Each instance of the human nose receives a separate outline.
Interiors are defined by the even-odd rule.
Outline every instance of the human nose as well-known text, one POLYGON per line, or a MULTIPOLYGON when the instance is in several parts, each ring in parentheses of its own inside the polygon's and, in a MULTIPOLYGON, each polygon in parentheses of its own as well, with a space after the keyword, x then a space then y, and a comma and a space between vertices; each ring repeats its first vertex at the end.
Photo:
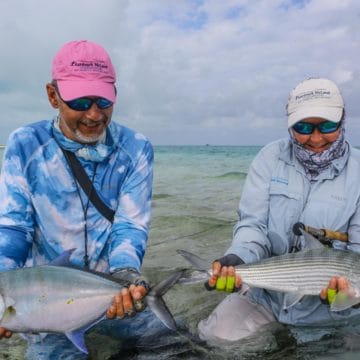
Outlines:
POLYGON ((311 135, 311 139, 313 142, 317 142, 322 141, 323 137, 322 133, 321 133, 316 127, 311 135))
POLYGON ((103 119, 104 117, 103 111, 98 107, 96 103, 93 103, 91 107, 86 112, 86 117, 91 120, 95 121, 99 121, 103 119))

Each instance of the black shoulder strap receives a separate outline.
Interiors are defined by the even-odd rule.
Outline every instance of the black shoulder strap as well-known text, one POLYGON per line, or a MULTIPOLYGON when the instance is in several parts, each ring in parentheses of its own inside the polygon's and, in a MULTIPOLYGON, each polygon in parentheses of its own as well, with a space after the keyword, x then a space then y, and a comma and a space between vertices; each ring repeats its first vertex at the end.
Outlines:
POLYGON ((115 211, 111 209, 101 200, 96 191, 93 185, 86 172, 77 158, 73 152, 61 148, 70 167, 72 171, 78 182, 92 203, 96 208, 108 221, 112 223, 114 219, 115 211))

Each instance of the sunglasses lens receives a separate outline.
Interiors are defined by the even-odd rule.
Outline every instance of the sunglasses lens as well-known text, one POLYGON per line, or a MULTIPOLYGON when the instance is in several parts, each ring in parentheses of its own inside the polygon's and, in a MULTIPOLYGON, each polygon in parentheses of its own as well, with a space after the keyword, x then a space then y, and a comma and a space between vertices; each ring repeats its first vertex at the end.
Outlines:
POLYGON ((99 98, 93 99, 83 97, 85 98, 79 98, 72 100, 66 102, 66 103, 72 110, 81 111, 85 111, 89 110, 94 102, 95 102, 99 109, 105 109, 110 107, 114 104, 112 102, 104 98, 99 98))
POLYGON ((297 122, 293 127, 293 128, 296 132, 300 134, 307 135, 312 133, 314 129, 314 125, 310 123, 302 122, 297 122))
POLYGON ((340 125, 340 123, 337 123, 329 121, 326 121, 319 124, 318 127, 321 133, 331 133, 336 131, 340 125))
POLYGON ((89 109, 92 105, 93 101, 91 99, 87 98, 80 98, 72 100, 66 102, 66 103, 72 110, 81 111, 85 111, 89 109))
POLYGON ((98 98, 96 101, 96 103, 99 109, 105 109, 110 107, 114 104, 111 101, 104 98, 98 98))

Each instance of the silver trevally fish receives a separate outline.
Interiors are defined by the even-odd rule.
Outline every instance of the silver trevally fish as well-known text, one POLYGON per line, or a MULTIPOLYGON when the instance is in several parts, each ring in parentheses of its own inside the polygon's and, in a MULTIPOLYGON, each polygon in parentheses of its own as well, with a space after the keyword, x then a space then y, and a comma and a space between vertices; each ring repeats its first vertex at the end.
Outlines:
MULTIPOLYGON (((284 304, 284 308, 288 308, 294 305, 305 295, 310 295, 319 296, 321 290, 327 286, 331 277, 336 276, 346 277, 349 281, 350 285, 350 290, 344 294, 338 293, 334 301, 331 305, 331 310, 338 311, 348 308, 360 302, 360 254, 349 251, 340 250, 324 247, 319 247, 264 259, 257 262, 235 266, 236 272, 242 279, 243 283, 251 287, 261 288, 269 290, 273 290, 286 293, 284 304)), ((179 283, 193 283, 206 280, 212 273, 209 269, 204 260, 189 252, 182 250, 177 251, 199 271, 203 272, 203 274, 191 275, 187 278, 180 279, 179 283)))
MULTIPOLYGON (((79 267, 70 266, 69 258, 73 250, 65 252, 48 265, 17 269, 0 273, 0 325, 14 332, 27 333, 44 333, 53 332, 64 333, 81 352, 87 353, 84 337, 84 332, 104 318, 107 309, 111 304, 114 296, 125 286, 130 284, 124 281, 118 280, 108 275, 95 272, 87 271, 79 267)), ((174 285, 183 273, 179 271, 151 288, 144 301, 150 308, 169 329, 176 330, 176 325, 174 320, 161 297, 168 289, 174 285)))

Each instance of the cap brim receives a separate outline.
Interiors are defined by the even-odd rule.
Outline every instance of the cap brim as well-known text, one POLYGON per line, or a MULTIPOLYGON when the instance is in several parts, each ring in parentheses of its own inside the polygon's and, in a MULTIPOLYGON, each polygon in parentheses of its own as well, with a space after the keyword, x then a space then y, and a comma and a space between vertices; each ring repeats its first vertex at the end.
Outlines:
POLYGON ((116 97, 115 88, 114 83, 110 83, 97 81, 73 81, 65 80, 67 81, 57 80, 57 85, 62 99, 66 101, 72 100, 78 98, 87 96, 91 96, 102 97, 115 103, 116 97))
POLYGON ((336 123, 340 121, 342 117, 343 113, 343 107, 312 107, 308 107, 296 110, 288 115, 288 126, 289 128, 298 122, 305 119, 310 118, 320 118, 328 120, 336 123))

